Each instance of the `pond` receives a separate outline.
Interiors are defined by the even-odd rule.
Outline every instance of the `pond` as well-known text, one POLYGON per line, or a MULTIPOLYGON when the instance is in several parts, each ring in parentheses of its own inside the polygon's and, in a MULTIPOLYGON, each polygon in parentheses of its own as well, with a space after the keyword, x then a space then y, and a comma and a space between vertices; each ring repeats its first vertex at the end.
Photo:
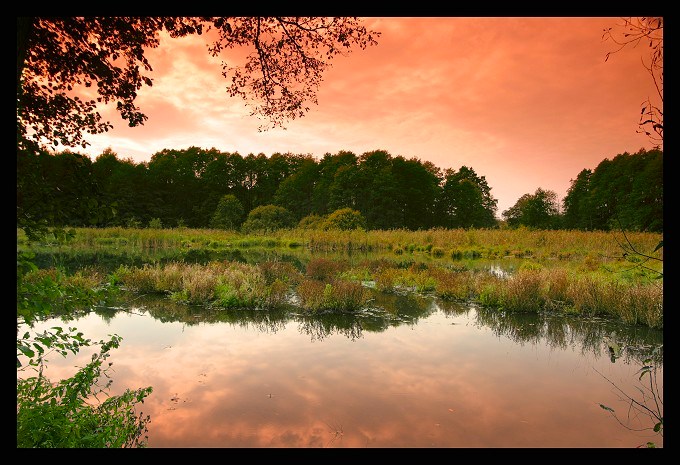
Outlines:
MULTIPOLYGON (((213 310, 177 304, 167 299, 138 299, 119 309, 102 308, 62 325, 76 327, 94 341, 115 333, 124 338, 120 347, 112 352, 113 374, 112 395, 129 388, 154 387, 141 409, 150 416, 148 447, 290 447, 301 448, 370 447, 636 447, 651 441, 663 447, 663 437, 650 431, 633 431, 654 425, 647 417, 628 418, 628 404, 617 388, 634 396, 641 385, 637 374, 648 351, 663 344, 663 331, 621 325, 598 318, 585 319, 560 315, 507 314, 420 295, 376 294, 370 309, 358 314, 306 315, 292 307, 278 311, 213 310), (623 349, 620 357, 612 357, 606 340, 615 340, 623 349), (623 425, 599 404, 613 408, 623 425)), ((55 380, 70 375, 87 362, 92 351, 85 350, 76 357, 51 356, 47 376, 55 380)), ((35 324, 38 331, 63 322, 54 319, 35 324)), ((659 389, 663 395, 663 365, 659 363, 659 389)))

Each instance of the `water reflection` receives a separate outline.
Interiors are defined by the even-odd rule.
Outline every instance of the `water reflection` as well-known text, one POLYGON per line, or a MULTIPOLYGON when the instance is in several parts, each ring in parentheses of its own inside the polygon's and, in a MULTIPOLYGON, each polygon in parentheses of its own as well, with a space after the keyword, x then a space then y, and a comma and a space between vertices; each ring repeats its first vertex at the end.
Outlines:
MULTIPOLYGON (((269 311, 223 310, 181 305, 164 298, 139 298, 124 309, 97 309, 96 314, 80 317, 76 326, 94 340, 112 332, 123 336, 123 345, 113 353, 115 388, 153 386, 154 391, 144 404, 144 413, 151 415, 149 447, 634 447, 651 439, 661 446, 664 440, 625 430, 599 407, 600 403, 619 409, 617 394, 596 370, 628 392, 635 387, 638 355, 633 349, 612 364, 603 338, 614 331, 622 346, 641 348, 662 344, 662 332, 639 327, 625 327, 609 321, 552 315, 509 314, 421 296, 377 293, 370 308, 356 314, 306 314, 292 307, 269 311)), ((67 360, 54 359, 47 375, 56 379, 68 374, 90 356, 87 352, 67 360)))
POLYGON ((437 307, 433 304, 432 300, 412 295, 406 295, 375 293, 375 297, 371 303, 371 307, 358 312, 344 313, 329 312, 312 315, 306 313, 296 314, 294 318, 299 324, 299 329, 301 333, 309 335, 312 341, 320 341, 334 334, 342 335, 353 341, 363 337, 364 331, 375 333, 383 332, 393 326, 406 325, 415 326, 420 319, 429 316, 437 307))
MULTIPOLYGON (((186 305, 155 296, 148 296, 135 299, 135 307, 163 323, 178 322, 188 326, 203 324, 225 323, 266 333, 275 333, 283 329, 291 321, 298 322, 299 333, 308 335, 311 341, 321 341, 335 334, 343 336, 353 341, 362 338, 365 332, 380 333, 391 327, 403 325, 414 326, 438 310, 449 316, 467 315, 473 310, 475 325, 480 328, 488 328, 498 337, 508 338, 518 345, 544 344, 551 348, 564 350, 571 348, 579 350, 581 355, 602 356, 609 353, 608 340, 615 340, 622 349, 619 359, 626 363, 640 363, 651 355, 658 366, 663 364, 663 332, 649 327, 625 325, 612 319, 554 314, 546 314, 507 312, 483 308, 460 302, 445 301, 431 297, 411 294, 383 293, 375 291, 369 308, 362 311, 345 313, 329 312, 312 314, 301 311, 292 305, 270 310, 224 309, 186 305)), ((128 308, 99 308, 94 311, 108 322, 118 311, 135 311, 128 308)))
POLYGON ((203 324, 212 324, 225 323, 265 333, 275 333, 286 325, 290 318, 290 310, 284 307, 266 310, 210 308, 196 305, 187 305, 157 298, 148 298, 137 302, 140 307, 148 312, 150 316, 162 322, 180 322, 185 325, 192 326, 203 324))
POLYGON ((149 295, 135 298, 128 303, 128 307, 99 307, 94 311, 107 322, 118 312, 139 312, 146 311, 152 317, 164 323, 177 322, 190 326, 205 324, 226 323, 267 333, 275 333, 285 327, 288 322, 294 321, 299 324, 300 333, 309 335, 312 341, 324 339, 334 334, 339 334, 353 340, 363 337, 363 331, 381 332, 392 326, 417 324, 419 319, 427 317, 439 308, 431 298, 409 294, 388 294, 375 292, 370 307, 358 312, 327 312, 309 313, 291 305, 269 310, 231 309, 214 308, 178 303, 168 299, 149 295))
POLYGON ((582 355, 590 355, 601 356, 609 351, 607 340, 613 337, 623 349, 621 357, 625 362, 641 363, 647 357, 653 354, 658 364, 663 364, 663 353, 652 354, 654 348, 663 346, 663 335, 661 331, 644 326, 629 326, 613 320, 595 317, 579 317, 560 314, 543 314, 507 312, 490 309, 476 308, 476 325, 490 328, 498 336, 507 337, 519 345, 544 343, 550 347, 559 349, 578 348, 582 355))

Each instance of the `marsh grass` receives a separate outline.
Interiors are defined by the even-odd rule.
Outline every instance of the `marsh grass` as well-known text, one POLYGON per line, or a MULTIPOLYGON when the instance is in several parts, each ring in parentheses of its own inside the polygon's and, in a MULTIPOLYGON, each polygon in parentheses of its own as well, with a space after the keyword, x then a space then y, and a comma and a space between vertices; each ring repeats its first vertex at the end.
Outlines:
POLYGON ((283 304, 291 285, 299 280, 299 272, 290 264, 274 264, 267 262, 260 265, 253 265, 236 262, 212 262, 206 265, 177 262, 165 264, 145 265, 141 267, 122 267, 116 271, 116 280, 127 289, 140 293, 154 293, 167 294, 175 301, 229 308, 270 308, 283 304))
POLYGON ((259 264, 259 267, 267 284, 269 285, 273 284, 276 280, 293 285, 297 285, 302 278, 302 273, 290 262, 268 260, 259 264))
POLYGON ((435 292, 437 296, 445 300, 457 300, 464 301, 470 299, 475 296, 475 291, 477 287, 475 277, 475 273, 469 272, 458 272, 450 270, 446 270, 441 268, 436 268, 430 271, 435 283, 435 292))
POLYGON ((97 288, 103 286, 106 282, 106 275, 95 267, 87 267, 72 274, 68 274, 59 269, 53 267, 45 269, 37 269, 26 274, 23 277, 24 282, 28 284, 36 284, 47 281, 58 283, 67 289, 71 288, 73 289, 88 290, 97 288))
POLYGON ((305 275, 309 278, 323 281, 334 280, 343 272, 348 270, 350 266, 348 262, 342 259, 334 260, 323 258, 313 258, 307 263, 305 275))
MULTIPOLYGON (((59 278, 81 286, 99 286, 106 281, 140 293, 164 293, 178 301, 234 308, 270 308, 281 305, 296 293, 303 308, 312 311, 337 309, 346 310, 361 308, 370 298, 363 283, 370 282, 377 292, 412 292, 432 294, 446 300, 476 301, 485 306, 516 312, 562 311, 575 314, 616 316, 627 322, 659 328, 663 326, 663 294, 662 261, 651 262, 652 269, 647 269, 621 254, 620 233, 569 231, 492 230, 367 231, 313 230, 302 229, 282 230, 266 235, 245 235, 235 232, 216 230, 169 229, 81 228, 67 241, 48 240, 40 244, 28 244, 19 230, 17 238, 17 249, 29 249, 45 259, 38 265, 47 268, 26 279, 55 276, 55 268, 72 270, 67 280, 63 272, 59 278), (489 273, 489 258, 506 272, 500 277, 489 273), (287 253, 296 258, 281 260, 287 253)), ((627 233, 627 238, 639 250, 652 251, 662 236, 648 233, 627 233)), ((655 255, 663 258, 661 248, 655 255)))
POLYGON ((302 309, 313 312, 324 311, 332 311, 351 312, 360 310, 365 307, 369 301, 370 297, 369 291, 359 283, 355 282, 339 280, 335 280, 331 282, 325 282, 314 279, 305 279, 298 285, 297 292, 301 301, 302 309))
POLYGON ((545 300, 542 288, 544 283, 542 273, 536 270, 521 270, 509 279, 500 281, 498 288, 500 305, 504 310, 515 311, 532 312, 536 313, 543 309, 545 300))
MULTIPOLYGON (((243 234, 235 231, 181 228, 165 229, 131 228, 74 228, 74 238, 61 242, 54 238, 43 241, 40 245, 54 249, 67 245, 69 250, 80 249, 145 249, 149 250, 210 247, 219 249, 224 248, 282 247, 291 248, 304 247, 314 251, 387 251, 393 253, 398 249, 407 254, 419 253, 437 255, 443 252, 451 258, 467 255, 471 257, 491 259, 508 256, 523 258, 531 256, 537 259, 552 258, 564 260, 583 260, 588 254, 602 260, 608 260, 621 255, 620 243, 625 243, 627 238, 637 250, 652 251, 662 236, 656 233, 626 232, 626 239, 621 232, 558 230, 552 231, 531 230, 526 228, 510 229, 433 229, 425 231, 395 230, 364 231, 360 230, 313 230, 302 228, 280 230, 269 234, 243 234)), ((26 245, 25 233, 17 229, 17 243, 22 246, 26 245)))

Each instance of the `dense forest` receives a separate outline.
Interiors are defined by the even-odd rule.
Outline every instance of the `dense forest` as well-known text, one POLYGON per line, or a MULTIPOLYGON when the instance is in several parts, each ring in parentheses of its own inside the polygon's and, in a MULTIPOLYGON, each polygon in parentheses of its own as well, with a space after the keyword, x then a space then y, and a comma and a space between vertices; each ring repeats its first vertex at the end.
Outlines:
MULTIPOLYGON (((30 224, 33 219, 59 226, 110 226, 215 227, 235 230, 246 224, 257 224, 255 217, 268 209, 286 214, 282 225, 311 227, 338 210, 358 212, 361 226, 368 229, 489 228, 498 226, 497 203, 485 178, 466 165, 458 169, 441 169, 428 161, 392 155, 381 149, 358 155, 348 151, 325 155, 319 160, 312 156, 286 153, 247 155, 191 147, 185 150, 165 149, 153 155, 149 161, 137 163, 130 159, 121 159, 108 148, 93 161, 87 156, 71 151, 55 152, 17 152, 17 204, 18 224, 30 224)), ((661 150, 641 150, 634 154, 624 153, 602 161, 594 170, 584 169, 572 180, 567 195, 560 204, 555 192, 540 188, 519 198, 502 216, 509 227, 524 226, 543 229, 611 230, 618 229, 663 232, 663 159, 661 150)))

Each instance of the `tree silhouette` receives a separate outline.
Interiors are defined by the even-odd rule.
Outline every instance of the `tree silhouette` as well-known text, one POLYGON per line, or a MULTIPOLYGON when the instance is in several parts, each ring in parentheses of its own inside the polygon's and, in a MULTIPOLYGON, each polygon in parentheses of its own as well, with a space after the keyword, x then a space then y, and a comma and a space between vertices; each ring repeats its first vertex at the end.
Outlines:
POLYGON ((207 47, 210 55, 219 56, 223 50, 239 47, 251 48, 244 64, 234 66, 223 63, 223 76, 231 82, 226 88, 229 95, 243 97, 252 108, 252 113, 269 121, 260 128, 282 126, 285 121, 303 116, 309 109, 308 102, 317 103, 316 94, 324 72, 336 55, 349 53, 353 47, 365 48, 375 44, 380 33, 366 29, 356 17, 288 17, 18 17, 17 22, 17 132, 19 147, 23 148, 30 141, 54 147, 60 144, 67 147, 88 146, 84 133, 97 134, 113 128, 110 122, 102 120, 97 104, 115 103, 117 111, 133 127, 143 124, 147 118, 135 104, 137 93, 144 85, 151 86, 153 80, 146 74, 153 69, 145 54, 146 49, 159 47, 161 31, 165 31, 173 38, 206 32, 212 29, 217 32, 217 39, 207 47))

